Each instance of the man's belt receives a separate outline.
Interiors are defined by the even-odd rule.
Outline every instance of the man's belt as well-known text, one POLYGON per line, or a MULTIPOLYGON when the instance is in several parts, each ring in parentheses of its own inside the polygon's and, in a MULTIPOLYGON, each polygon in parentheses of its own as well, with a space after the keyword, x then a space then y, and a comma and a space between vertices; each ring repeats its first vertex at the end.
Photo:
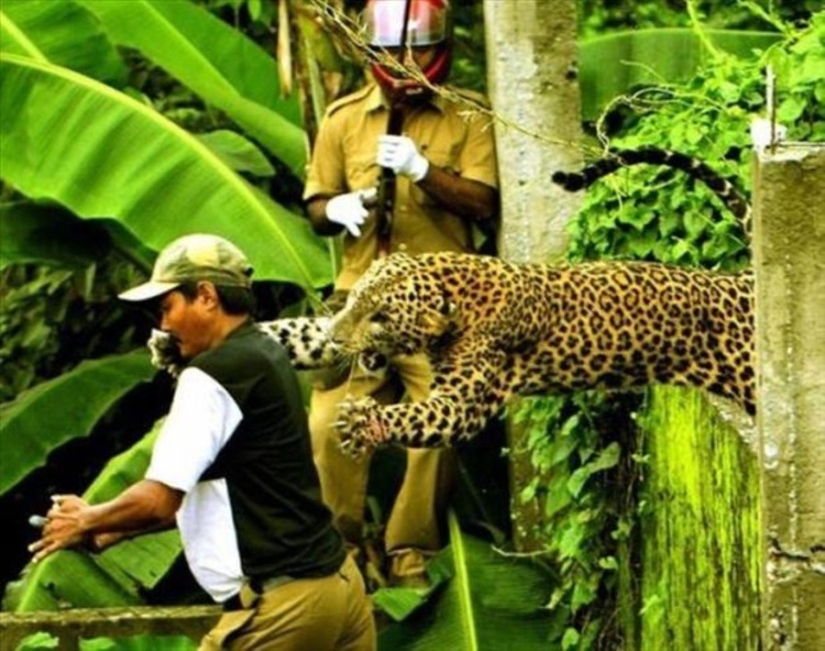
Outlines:
POLYGON ((253 590, 255 592, 260 595, 297 579, 296 578, 288 575, 281 575, 279 576, 272 577, 265 579, 250 579, 250 586, 253 590))
POLYGON ((264 579, 252 578, 242 585, 241 590, 221 604, 224 611, 229 611, 240 610, 252 607, 256 602, 259 596, 271 590, 296 580, 296 578, 288 575, 281 575, 264 579))

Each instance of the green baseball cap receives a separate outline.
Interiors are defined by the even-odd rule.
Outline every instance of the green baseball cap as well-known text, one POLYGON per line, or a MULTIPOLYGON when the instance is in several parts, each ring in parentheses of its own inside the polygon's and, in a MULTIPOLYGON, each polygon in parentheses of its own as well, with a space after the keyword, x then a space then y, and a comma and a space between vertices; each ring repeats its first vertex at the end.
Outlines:
POLYGON ((128 301, 143 301, 158 297, 187 282, 210 281, 217 285, 244 287, 251 287, 252 268, 244 254, 232 243, 220 237, 209 234, 191 234, 173 241, 160 252, 156 261, 149 281, 119 294, 120 299, 128 301))

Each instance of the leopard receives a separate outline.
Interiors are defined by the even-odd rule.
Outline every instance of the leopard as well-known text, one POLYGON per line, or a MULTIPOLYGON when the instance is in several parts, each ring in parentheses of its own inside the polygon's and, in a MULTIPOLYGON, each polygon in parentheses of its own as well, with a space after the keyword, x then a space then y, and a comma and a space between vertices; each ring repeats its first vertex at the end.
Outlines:
POLYGON ((755 414, 753 274, 727 274, 677 268, 650 262, 595 262, 561 266, 510 263, 488 256, 445 252, 412 256, 398 252, 374 263, 353 289, 343 310, 331 318, 329 335, 351 355, 367 353, 370 358, 425 353, 432 363, 433 377, 429 396, 425 401, 381 406, 369 397, 343 403, 337 425, 345 448, 367 448, 394 442, 409 447, 449 446, 475 437, 512 396, 584 389, 625 390, 655 383, 696 386, 736 402, 749 414, 755 414))
MULTIPOLYGON (((515 264, 491 256, 448 252, 413 255, 397 252, 376 260, 350 291, 343 308, 331 315, 262 321, 260 329, 283 345, 297 369, 359 366, 365 373, 384 373, 395 356, 423 353, 428 357, 433 371, 429 396, 423 401, 380 405, 373 398, 347 399, 340 405, 336 425, 344 452, 357 457, 376 447, 393 443, 409 447, 445 447, 473 439, 513 396, 585 389, 630 390, 656 383, 698 387, 734 402, 752 417, 756 412, 753 273, 749 270, 733 274, 637 261, 587 262, 563 265, 515 264)), ((554 181, 577 191, 620 166, 645 162, 671 165, 713 182, 712 170, 674 153, 655 150, 638 156, 626 153, 578 174, 555 175, 554 181)), ((725 184, 719 186, 722 200, 744 221, 750 213, 748 204, 735 189, 725 184)), ((157 354, 156 365, 169 368, 168 355, 157 354)))

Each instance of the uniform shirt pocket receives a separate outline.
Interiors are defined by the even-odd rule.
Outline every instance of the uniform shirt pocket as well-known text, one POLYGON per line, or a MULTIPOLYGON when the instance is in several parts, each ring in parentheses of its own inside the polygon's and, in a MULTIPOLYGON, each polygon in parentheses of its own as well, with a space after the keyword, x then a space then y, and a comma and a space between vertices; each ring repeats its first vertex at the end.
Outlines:
POLYGON ((375 160, 375 155, 360 155, 349 157, 346 161, 346 178, 348 186, 350 190, 358 190, 370 187, 375 186, 377 182, 380 169, 375 160))

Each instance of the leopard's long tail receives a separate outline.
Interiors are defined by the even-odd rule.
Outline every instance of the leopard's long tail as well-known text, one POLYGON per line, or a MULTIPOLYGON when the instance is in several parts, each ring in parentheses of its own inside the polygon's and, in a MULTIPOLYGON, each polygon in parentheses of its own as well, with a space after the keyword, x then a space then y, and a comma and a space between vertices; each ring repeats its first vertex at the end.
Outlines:
POLYGON ((552 177, 552 181, 567 190, 574 192, 588 187, 598 180, 622 168, 640 164, 664 165, 684 172, 707 185, 739 220, 746 234, 750 236, 750 206, 747 200, 733 184, 699 159, 680 153, 652 147, 646 147, 634 150, 615 150, 605 157, 587 166, 579 172, 555 172, 552 177))

